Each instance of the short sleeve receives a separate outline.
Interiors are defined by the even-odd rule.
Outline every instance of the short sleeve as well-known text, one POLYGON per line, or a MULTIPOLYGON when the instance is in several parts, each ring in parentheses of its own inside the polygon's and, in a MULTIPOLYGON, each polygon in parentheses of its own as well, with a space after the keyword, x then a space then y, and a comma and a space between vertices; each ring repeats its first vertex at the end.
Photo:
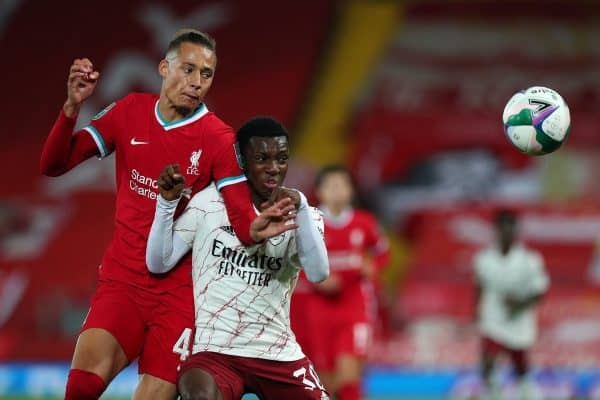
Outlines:
POLYGON ((530 262, 531 274, 532 278, 531 287, 532 292, 536 294, 541 294, 545 293, 548 289, 550 284, 550 280, 545 270, 544 263, 543 259, 541 255, 537 253, 533 253, 530 257, 531 258, 530 262))
POLYGON ((368 221, 366 228, 366 245, 376 253, 386 252, 389 247, 388 241, 382 232, 377 221, 373 216, 369 216, 368 221))
POLYGON ((88 125, 83 128, 92 138, 98 148, 100 159, 105 158, 113 152, 115 148, 115 143, 119 132, 125 129, 122 122, 126 107, 130 97, 127 97, 112 103, 107 106, 93 117, 88 125))
POLYGON ((194 196, 188 204, 182 214, 175 221, 173 229, 182 240, 192 248, 194 240, 198 227, 203 223, 206 215, 206 211, 202 205, 202 193, 205 191, 201 191, 194 196))

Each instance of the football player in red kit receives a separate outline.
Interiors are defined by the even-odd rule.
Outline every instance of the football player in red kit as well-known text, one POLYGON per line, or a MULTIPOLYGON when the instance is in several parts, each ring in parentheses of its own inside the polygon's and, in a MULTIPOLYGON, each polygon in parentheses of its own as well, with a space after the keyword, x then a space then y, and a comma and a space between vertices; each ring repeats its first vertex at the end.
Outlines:
POLYGON ((103 158, 115 152, 117 182, 115 229, 114 235, 99 268, 99 283, 76 345, 67 384, 65 398, 78 400, 97 399, 115 376, 138 356, 140 379, 133 399, 175 399, 177 366, 185 356, 177 344, 179 338, 187 335, 194 322, 194 312, 189 257, 165 276, 149 274, 145 261, 146 240, 153 220, 158 189, 157 178, 165 164, 178 164, 185 177, 190 195, 204 188, 213 180, 222 193, 233 228, 242 242, 248 244, 260 241, 265 237, 250 237, 250 223, 256 217, 245 176, 237 162, 234 148, 235 136, 233 130, 209 110, 202 100, 212 85, 217 62, 215 42, 210 36, 195 30, 182 30, 175 35, 157 69, 163 83, 159 94, 132 93, 111 104, 95 116, 89 124, 81 130, 73 132, 79 111, 84 101, 93 93, 100 76, 89 59, 76 59, 71 66, 67 86, 68 97, 44 145, 40 165, 42 173, 51 176, 59 176, 92 156, 103 158))
POLYGON ((352 208, 353 186, 350 172, 342 166, 333 165, 325 168, 317 174, 316 187, 321 209, 324 214, 325 238, 330 266, 330 278, 318 285, 309 283, 305 278, 299 281, 292 300, 292 328, 305 353, 313 362, 324 383, 339 400, 359 400, 362 395, 361 384, 363 365, 371 338, 376 306, 373 287, 378 271, 389 262, 389 247, 386 239, 379 231, 376 219, 368 212, 352 208))

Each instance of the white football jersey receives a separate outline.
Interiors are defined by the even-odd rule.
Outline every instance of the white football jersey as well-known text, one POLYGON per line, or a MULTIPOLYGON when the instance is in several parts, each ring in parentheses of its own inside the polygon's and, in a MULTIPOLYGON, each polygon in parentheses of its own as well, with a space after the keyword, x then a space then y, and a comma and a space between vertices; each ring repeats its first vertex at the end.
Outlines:
MULTIPOLYGON (((174 231, 193 248, 192 271, 195 306, 195 321, 196 329, 192 353, 210 351, 232 355, 282 361, 294 361, 305 357, 290 327, 290 299, 298 278, 300 267, 294 230, 288 231, 261 244, 245 248, 236 236, 229 221, 221 194, 213 184, 193 197, 182 215, 175 222, 174 231)), ((323 222, 319 210, 310 207, 321 233, 323 231, 323 222)))
POLYGON ((533 345, 537 335, 537 326, 535 306, 525 310, 511 318, 504 303, 507 296, 523 299, 543 293, 548 289, 549 279, 544 269, 543 259, 539 254, 520 245, 515 245, 505 256, 494 246, 476 253, 474 265, 476 277, 481 289, 481 296, 479 302, 479 327, 483 335, 514 349, 524 349, 533 345))

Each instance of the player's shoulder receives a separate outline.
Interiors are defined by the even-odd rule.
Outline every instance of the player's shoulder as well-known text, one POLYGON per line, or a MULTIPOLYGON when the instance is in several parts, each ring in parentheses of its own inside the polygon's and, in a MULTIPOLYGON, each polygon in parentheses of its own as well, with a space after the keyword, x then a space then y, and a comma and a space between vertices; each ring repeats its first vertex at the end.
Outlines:
POLYGON ((125 105, 149 106, 154 107, 155 104, 159 97, 155 94, 138 92, 131 92, 123 97, 120 101, 125 105))
POLYGON ((190 201, 189 207, 193 207, 205 210, 209 210, 213 211, 220 208, 225 207, 221 196, 216 186, 213 182, 206 187, 195 194, 190 201))
POLYGON ((489 246, 478 250, 473 254, 473 261, 475 265, 476 266, 480 266, 484 265, 491 259, 495 256, 497 251, 496 250, 493 246, 489 246))
POLYGON ((234 133, 233 128, 222 120, 213 112, 209 111, 201 120, 209 129, 207 131, 209 134, 217 136, 224 135, 229 135, 233 137, 234 133))
POLYGON ((542 254, 538 251, 534 249, 528 247, 524 245, 523 244, 520 248, 520 249, 525 258, 529 261, 530 264, 543 264, 543 258, 542 254))
POLYGON ((130 119, 142 114, 140 113, 153 109, 158 99, 157 95, 146 93, 132 92, 111 103, 95 116, 92 120, 98 120, 114 108, 118 112, 120 116, 130 119))
POLYGON ((369 226, 376 226, 378 223, 376 218, 374 214, 367 210, 361 209, 353 209, 353 222, 359 224, 369 226))

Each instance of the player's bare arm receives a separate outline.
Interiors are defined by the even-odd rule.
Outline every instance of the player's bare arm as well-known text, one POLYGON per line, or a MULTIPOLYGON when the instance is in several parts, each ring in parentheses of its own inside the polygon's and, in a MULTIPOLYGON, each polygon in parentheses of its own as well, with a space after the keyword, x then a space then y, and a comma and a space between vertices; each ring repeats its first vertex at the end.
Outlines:
POLYGON ((75 59, 70 68, 67 85, 67 99, 63 107, 64 114, 70 118, 75 118, 78 114, 83 102, 92 95, 98 82, 100 73, 94 69, 92 62, 87 58, 75 59))

